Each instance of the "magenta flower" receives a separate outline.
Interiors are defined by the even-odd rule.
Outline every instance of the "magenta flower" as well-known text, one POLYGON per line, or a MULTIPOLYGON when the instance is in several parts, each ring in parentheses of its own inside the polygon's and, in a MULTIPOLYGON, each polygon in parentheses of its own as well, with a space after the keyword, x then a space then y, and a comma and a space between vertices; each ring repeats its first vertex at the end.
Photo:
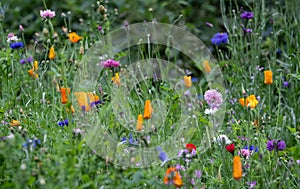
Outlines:
POLYGON ((254 16, 253 12, 248 12, 246 11, 242 13, 241 16, 242 19, 252 19, 254 16))
POLYGON ((52 11, 48 9, 49 10, 40 10, 40 16, 43 18, 47 19, 55 17, 55 11, 52 11))
POLYGON ((120 63, 119 62, 112 59, 107 59, 109 60, 103 61, 100 62, 100 66, 105 67, 103 68, 108 68, 119 67, 120 65, 120 63))
POLYGON ((207 102, 211 109, 218 109, 220 107, 223 102, 222 94, 220 93, 215 89, 209 89, 211 90, 206 91, 204 95, 204 98, 206 102, 207 102))

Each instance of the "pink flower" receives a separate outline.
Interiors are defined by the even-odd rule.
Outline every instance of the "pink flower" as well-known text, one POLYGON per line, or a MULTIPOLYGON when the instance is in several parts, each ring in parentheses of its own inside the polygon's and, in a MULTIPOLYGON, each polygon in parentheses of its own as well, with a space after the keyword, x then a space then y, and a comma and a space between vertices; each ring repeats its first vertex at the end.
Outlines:
POLYGON ((52 11, 48 9, 49 10, 40 10, 40 16, 43 18, 48 19, 46 18, 51 18, 55 17, 55 11, 52 11))
POLYGON ((221 105, 223 102, 222 94, 215 89, 211 89, 207 91, 206 91, 204 95, 204 98, 206 102, 207 102, 211 109, 218 109, 221 105))
POLYGON ((104 66, 102 67, 107 68, 119 67, 120 65, 120 63, 119 62, 112 59, 108 59, 108 60, 100 62, 100 66, 104 66))
POLYGON ((250 150, 248 149, 241 149, 238 153, 238 155, 242 154, 242 156, 246 157, 244 158, 249 158, 250 154, 250 150))

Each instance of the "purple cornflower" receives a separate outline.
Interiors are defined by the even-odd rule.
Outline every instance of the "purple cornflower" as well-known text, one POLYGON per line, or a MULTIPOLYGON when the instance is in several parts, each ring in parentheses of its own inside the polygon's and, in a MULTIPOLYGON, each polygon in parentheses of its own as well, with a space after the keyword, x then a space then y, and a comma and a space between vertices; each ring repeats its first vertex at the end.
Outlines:
POLYGON ((102 67, 107 68, 119 67, 120 65, 120 63, 119 62, 112 59, 108 59, 108 60, 100 62, 100 66, 104 66, 102 67))
POLYGON ((286 148, 286 144, 284 140, 279 140, 277 143, 277 149, 278 151, 282 151, 286 148))
POLYGON ((252 19, 254 16, 253 12, 248 12, 246 11, 242 13, 241 16, 242 19, 252 19))
POLYGON ((22 42, 13 42, 15 43, 11 43, 10 46, 11 49, 16 49, 23 48, 24 47, 24 43, 22 42))
POLYGON ((21 59, 20 61, 20 65, 21 63, 22 65, 26 63, 27 61, 25 59, 21 59))
POLYGON ((202 176, 202 171, 200 170, 195 170, 196 179, 197 178, 201 178, 202 176))
POLYGON ((272 151, 274 148, 274 140, 269 140, 266 145, 266 147, 268 151, 272 151))
POLYGON ((288 81, 284 81, 283 84, 284 87, 288 87, 289 86, 289 82, 288 81))
POLYGON ((209 89, 211 90, 206 91, 204 95, 204 98, 206 102, 207 102, 211 109, 218 109, 220 107, 223 102, 222 94, 220 93, 215 89, 209 89))
POLYGON ((252 33, 252 29, 248 28, 244 28, 243 31, 245 33, 252 33))
POLYGON ((33 57, 28 57, 27 60, 28 64, 29 63, 33 62, 33 57))
POLYGON ((41 17, 46 19, 55 17, 55 11, 52 11, 48 9, 49 10, 40 10, 40 15, 41 17))
POLYGON ((254 182, 247 182, 247 184, 249 187, 249 189, 254 189, 254 188, 256 185, 256 181, 252 181, 254 182))
POLYGON ((216 33, 211 40, 212 44, 219 46, 219 45, 228 43, 228 34, 226 33, 216 33))

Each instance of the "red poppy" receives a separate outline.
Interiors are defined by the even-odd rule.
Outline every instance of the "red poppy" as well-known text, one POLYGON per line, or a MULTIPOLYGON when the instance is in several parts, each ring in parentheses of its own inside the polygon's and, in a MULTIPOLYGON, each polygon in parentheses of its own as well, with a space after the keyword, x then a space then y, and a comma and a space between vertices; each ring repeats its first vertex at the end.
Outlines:
POLYGON ((186 149, 187 149, 191 152, 193 150, 197 151, 196 150, 196 146, 194 144, 190 143, 189 143, 187 144, 186 145, 186 149))
POLYGON ((226 150, 232 154, 233 156, 234 154, 235 147, 233 142, 232 144, 230 144, 226 146, 225 145, 226 150))

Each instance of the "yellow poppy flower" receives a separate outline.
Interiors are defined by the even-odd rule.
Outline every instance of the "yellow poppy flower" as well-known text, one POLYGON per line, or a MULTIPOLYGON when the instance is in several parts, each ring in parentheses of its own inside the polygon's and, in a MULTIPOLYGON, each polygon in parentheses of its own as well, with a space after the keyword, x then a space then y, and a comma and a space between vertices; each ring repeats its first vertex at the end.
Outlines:
POLYGON ((186 88, 187 87, 191 87, 192 85, 191 76, 184 76, 184 80, 186 88))
POLYGON ((137 131, 141 131, 143 128, 143 118, 142 114, 139 114, 138 117, 137 121, 136 128, 137 131))
POLYGON ((121 84, 120 78, 119 77, 119 73, 115 73, 115 75, 116 76, 112 77, 112 81, 118 86, 122 85, 121 84))
POLYGON ((12 126, 20 126, 22 124, 20 122, 16 120, 12 120, 10 124, 12 126))
POLYGON ((56 56, 55 50, 53 46, 52 45, 49 51, 48 58, 50 59, 54 59, 56 56))

